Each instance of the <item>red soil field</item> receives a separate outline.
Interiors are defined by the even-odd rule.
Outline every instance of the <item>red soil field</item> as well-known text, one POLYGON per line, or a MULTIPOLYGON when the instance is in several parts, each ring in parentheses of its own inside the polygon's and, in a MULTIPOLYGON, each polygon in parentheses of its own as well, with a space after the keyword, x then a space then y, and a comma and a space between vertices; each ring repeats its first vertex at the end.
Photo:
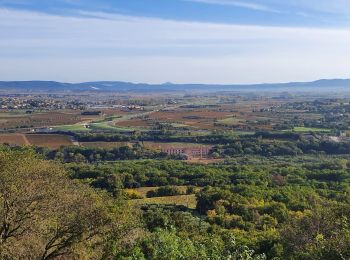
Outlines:
POLYGON ((51 134, 53 135, 37 134, 28 134, 26 136, 28 140, 31 145, 53 149, 57 149, 61 147, 62 146, 68 146, 73 145, 72 141, 71 140, 68 136, 63 135, 59 135, 51 134))
POLYGON ((67 112, 51 112, 37 113, 28 115, 24 114, 23 115, 10 117, 5 115, 0 114, 0 128, 5 129, 12 129, 18 127, 24 127, 28 128, 37 127, 44 127, 60 125, 64 125, 73 124, 81 122, 99 118, 98 116, 82 116, 80 111, 69 111, 67 112))
POLYGON ((197 117, 200 119, 195 119, 193 120, 208 119, 221 119, 226 117, 232 114, 231 112, 214 111, 206 110, 202 110, 200 111, 175 111, 157 112, 150 114, 150 118, 157 120, 179 121, 184 120, 190 120, 189 117, 197 117))

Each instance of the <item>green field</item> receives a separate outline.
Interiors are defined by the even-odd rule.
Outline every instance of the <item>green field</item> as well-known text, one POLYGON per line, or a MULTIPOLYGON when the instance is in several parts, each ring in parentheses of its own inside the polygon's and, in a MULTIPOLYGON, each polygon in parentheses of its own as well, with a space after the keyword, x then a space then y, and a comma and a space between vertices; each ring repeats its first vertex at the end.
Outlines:
POLYGON ((95 130, 100 130, 115 131, 119 131, 117 132, 124 131, 133 131, 133 129, 129 128, 125 128, 115 127, 111 125, 110 125, 106 122, 102 122, 98 123, 94 123, 90 124, 90 129, 95 130))
POLYGON ((52 128, 56 131, 62 131, 79 132, 88 132, 91 130, 88 128, 84 127, 84 125, 79 124, 75 124, 73 125, 67 125, 59 126, 52 128))
POLYGON ((119 132, 126 131, 130 131, 134 130, 130 128, 125 128, 115 127, 110 125, 106 122, 102 122, 98 123, 92 123, 88 125, 91 127, 87 128, 83 126, 85 125, 78 124, 70 125, 57 126, 53 128, 56 131, 62 131, 81 132, 88 132, 92 130, 99 130, 104 131, 102 130, 109 131, 114 131, 119 132))
POLYGON ((237 118, 233 117, 229 117, 221 120, 218 120, 218 123, 224 125, 230 125, 228 126, 234 125, 240 122, 239 121, 237 118))
POLYGON ((294 127, 293 130, 295 132, 331 132, 331 129, 321 128, 304 127, 303 127, 294 127))

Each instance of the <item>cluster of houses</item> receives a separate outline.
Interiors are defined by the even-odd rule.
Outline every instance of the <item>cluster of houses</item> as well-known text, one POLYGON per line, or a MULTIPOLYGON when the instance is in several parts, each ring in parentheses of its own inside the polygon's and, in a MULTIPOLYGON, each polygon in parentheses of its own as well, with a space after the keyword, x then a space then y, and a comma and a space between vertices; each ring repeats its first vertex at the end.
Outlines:
POLYGON ((119 109, 123 111, 140 110, 144 110, 144 108, 143 106, 135 105, 113 105, 104 104, 100 105, 95 105, 89 106, 89 109, 95 110, 96 109, 119 109))
POLYGON ((48 110, 71 109, 76 110, 85 108, 84 104, 78 101, 74 100, 57 99, 49 97, 41 96, 23 96, 18 97, 0 97, 0 110, 27 110, 28 114, 32 110, 43 109, 48 110))

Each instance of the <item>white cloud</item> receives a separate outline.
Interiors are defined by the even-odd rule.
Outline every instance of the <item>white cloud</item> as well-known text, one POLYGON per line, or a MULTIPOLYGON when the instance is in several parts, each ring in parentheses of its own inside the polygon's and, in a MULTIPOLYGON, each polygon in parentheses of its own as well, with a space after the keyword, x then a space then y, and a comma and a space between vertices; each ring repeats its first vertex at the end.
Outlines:
POLYGON ((66 17, 22 11, 0 10, 0 80, 15 80, 38 79, 70 81, 107 80, 119 80, 143 82, 163 82, 168 81, 181 82, 236 83, 271 82, 307 80, 330 77, 349 77, 350 57, 350 30, 249 26, 192 22, 184 22, 97 13, 79 13, 91 18, 66 17))

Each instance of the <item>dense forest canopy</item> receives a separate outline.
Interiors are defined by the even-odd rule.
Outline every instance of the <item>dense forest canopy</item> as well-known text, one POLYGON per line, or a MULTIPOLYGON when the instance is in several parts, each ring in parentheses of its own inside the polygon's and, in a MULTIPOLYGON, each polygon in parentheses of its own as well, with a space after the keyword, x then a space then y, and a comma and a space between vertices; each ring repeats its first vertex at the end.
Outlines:
POLYGON ((350 257, 350 252, 347 246, 350 241, 349 228, 350 208, 349 185, 350 177, 347 159, 324 158, 323 163, 316 163, 312 157, 304 159, 305 163, 299 165, 296 158, 281 164, 278 158, 271 160, 257 157, 242 161, 238 159, 221 164, 208 166, 187 164, 183 162, 164 160, 126 161, 94 165, 77 163, 63 165, 57 161, 47 161, 30 149, 11 149, 4 147, 0 153, 1 202, 0 215, 2 220, 0 245, 2 258, 6 259, 30 257, 34 259, 72 258, 161 259, 237 259, 342 259, 350 257), (149 198, 163 196, 175 196, 183 194, 196 194, 197 202, 195 211, 182 206, 145 205, 140 208, 129 204, 125 188, 145 187, 162 187, 146 194, 149 198), (177 188, 184 185, 188 187, 184 193, 177 188))

